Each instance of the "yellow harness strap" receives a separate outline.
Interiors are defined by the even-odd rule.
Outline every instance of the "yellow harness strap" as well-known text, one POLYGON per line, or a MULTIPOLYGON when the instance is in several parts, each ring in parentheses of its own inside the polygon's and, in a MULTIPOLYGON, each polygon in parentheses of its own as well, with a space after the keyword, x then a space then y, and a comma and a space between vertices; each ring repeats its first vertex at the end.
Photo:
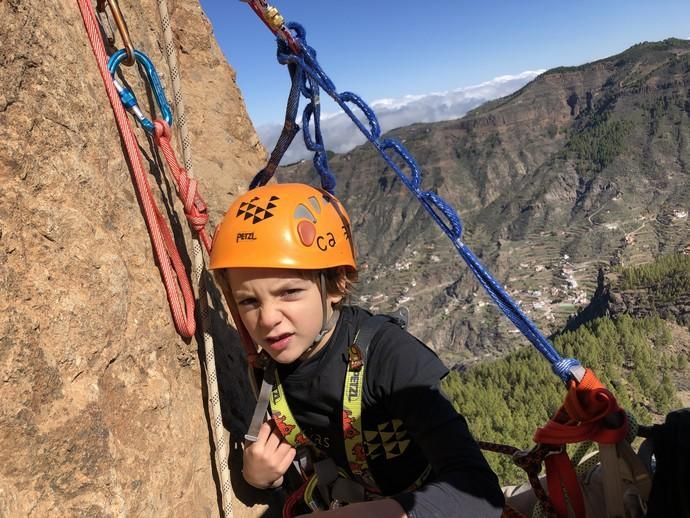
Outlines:
MULTIPOLYGON (((358 331, 348 350, 348 363, 344 383, 342 413, 342 424, 346 455, 350 470, 371 496, 380 495, 381 491, 370 471, 367 460, 366 440, 362 431, 362 411, 366 353, 370 343, 383 323, 394 320, 387 316, 375 316, 368 319, 358 331)), ((287 442, 294 447, 311 446, 319 450, 301 429, 291 411, 276 369, 275 374, 275 383, 271 395, 271 412, 276 425, 287 442)), ((420 487, 431 472, 430 464, 407 490, 412 490, 420 487)))

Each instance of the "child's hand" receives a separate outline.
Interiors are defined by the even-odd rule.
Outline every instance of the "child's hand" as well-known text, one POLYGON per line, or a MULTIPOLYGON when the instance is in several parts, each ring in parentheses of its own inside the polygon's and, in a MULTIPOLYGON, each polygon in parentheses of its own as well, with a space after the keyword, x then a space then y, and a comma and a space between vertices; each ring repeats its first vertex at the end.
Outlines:
POLYGON ((282 436, 277 429, 273 430, 267 421, 261 425, 256 442, 248 442, 245 447, 243 457, 243 475, 245 480, 254 487, 261 489, 274 488, 282 485, 284 473, 288 470, 296 454, 296 449, 283 440, 282 436))

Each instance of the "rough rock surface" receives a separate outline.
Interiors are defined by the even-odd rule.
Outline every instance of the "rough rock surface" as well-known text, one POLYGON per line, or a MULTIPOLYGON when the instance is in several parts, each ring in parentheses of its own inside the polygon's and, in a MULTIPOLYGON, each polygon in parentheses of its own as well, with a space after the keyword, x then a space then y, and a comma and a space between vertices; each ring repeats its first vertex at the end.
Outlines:
MULTIPOLYGON (((682 292, 670 297, 660 295, 660 287, 653 283, 646 287, 634 289, 621 289, 620 273, 600 270, 597 281, 597 287, 589 304, 577 315, 568 322, 567 329, 574 329, 580 325, 596 318, 604 316, 616 317, 620 315, 627 314, 637 318, 644 318, 652 316, 658 316, 666 320, 687 328, 690 321, 690 293, 682 292)), ((668 278, 663 281, 673 283, 679 281, 670 273, 668 278)))
MULTIPOLYGON (((0 5, 0 188, 0 516, 219 516, 219 500, 214 479, 210 430, 204 408, 205 384, 197 340, 183 341, 176 333, 112 113, 75 1, 57 0, 48 5, 37 0, 1 0, 0 5)), ((195 159, 194 170, 211 211, 212 222, 216 222, 235 194, 261 166, 265 155, 248 118, 233 75, 213 37, 209 23, 196 0, 173 0, 170 4, 195 159)), ((221 343, 216 343, 226 426, 241 430, 248 403, 242 356, 229 330, 221 343)), ((154 0, 120 1, 135 44, 152 58, 164 79, 167 91, 171 93, 157 6, 154 0)), ((141 150, 152 169, 149 179, 164 215, 171 217, 178 242, 189 242, 189 233, 172 185, 155 171, 152 148, 141 131, 137 130, 141 150)), ((134 69, 124 70, 146 112, 150 112, 134 69)), ((235 516, 252 516, 260 512, 236 502, 235 516)), ((251 494, 243 500, 252 506, 251 494)), ((223 314, 213 314, 218 324, 223 314)))

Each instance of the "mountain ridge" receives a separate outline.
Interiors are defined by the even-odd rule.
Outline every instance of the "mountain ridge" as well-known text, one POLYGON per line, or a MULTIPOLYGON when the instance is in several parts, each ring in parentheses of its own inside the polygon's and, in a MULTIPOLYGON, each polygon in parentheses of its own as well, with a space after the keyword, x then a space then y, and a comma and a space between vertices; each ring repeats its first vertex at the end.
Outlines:
MULTIPOLYGON (((690 193, 688 168, 690 135, 690 42, 672 39, 636 45, 617 55, 588 64, 549 70, 510 96, 484 104, 461 119, 402 127, 387 134, 402 141, 424 170, 422 189, 435 191, 459 210, 465 229, 463 239, 547 333, 556 332, 593 295, 598 268, 619 264, 637 264, 682 247, 688 238, 685 200, 690 193)), ((420 207, 371 148, 363 146, 329 160, 339 183, 337 193, 350 212, 361 262, 366 266, 356 301, 380 311, 391 311, 404 302, 412 314, 411 329, 451 363, 470 357, 500 354, 518 345, 509 326, 500 320, 464 267, 455 269, 448 245, 420 207)), ((315 181, 312 164, 305 162, 280 169, 280 181, 295 180, 315 181)))

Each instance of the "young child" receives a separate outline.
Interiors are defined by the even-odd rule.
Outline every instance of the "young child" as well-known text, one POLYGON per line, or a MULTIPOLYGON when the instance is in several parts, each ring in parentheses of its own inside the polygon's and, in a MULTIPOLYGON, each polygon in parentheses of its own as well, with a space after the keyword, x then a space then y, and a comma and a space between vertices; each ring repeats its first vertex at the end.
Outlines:
POLYGON ((440 381, 448 372, 436 354, 390 319, 379 319, 372 327, 372 315, 362 308, 343 304, 357 275, 349 217, 337 199, 324 191, 304 184, 276 184, 253 189, 235 200, 215 233, 210 262, 244 341, 269 358, 273 386, 270 411, 274 419, 262 424, 255 441, 245 444, 242 475, 254 488, 279 488, 295 458, 314 463, 319 476, 312 500, 325 499, 324 507, 337 507, 343 502, 362 502, 319 513, 331 516, 420 517, 501 516, 503 498, 499 484, 472 437, 464 419, 440 391, 440 381))

